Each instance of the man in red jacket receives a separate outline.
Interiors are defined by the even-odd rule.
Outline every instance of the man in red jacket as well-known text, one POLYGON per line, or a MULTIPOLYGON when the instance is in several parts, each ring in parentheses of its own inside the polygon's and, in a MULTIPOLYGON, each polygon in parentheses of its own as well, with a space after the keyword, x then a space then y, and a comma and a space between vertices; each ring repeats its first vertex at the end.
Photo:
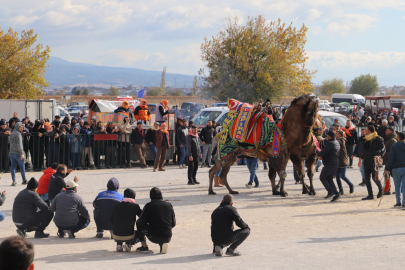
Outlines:
POLYGON ((49 205, 48 195, 48 191, 49 183, 51 177, 55 172, 56 174, 56 169, 58 165, 58 163, 53 163, 52 165, 45 170, 44 169, 44 173, 40 178, 38 182, 39 186, 38 187, 37 192, 42 200, 43 200, 49 205))

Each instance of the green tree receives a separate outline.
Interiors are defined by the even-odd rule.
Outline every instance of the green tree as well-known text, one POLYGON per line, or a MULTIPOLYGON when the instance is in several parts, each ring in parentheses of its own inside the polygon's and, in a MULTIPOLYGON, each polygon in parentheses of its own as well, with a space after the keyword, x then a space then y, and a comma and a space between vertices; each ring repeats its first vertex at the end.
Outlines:
POLYGON ((83 89, 82 94, 83 95, 87 96, 87 94, 88 96, 90 92, 88 88, 84 88, 86 89, 83 89))
POLYGON ((120 90, 116 87, 113 87, 111 86, 108 91, 108 96, 118 96, 120 94, 120 90))
POLYGON ((149 96, 158 96, 162 95, 162 90, 163 92, 162 88, 158 87, 150 87, 149 89, 148 87, 146 94, 149 96))
POLYGON ((319 89, 321 94, 324 95, 329 96, 335 93, 346 93, 343 81, 343 79, 335 78, 333 79, 331 79, 322 81, 322 84, 319 89))
POLYGON ((377 77, 376 75, 372 76, 371 74, 366 74, 368 75, 361 75, 355 78, 351 81, 351 84, 349 92, 353 94, 357 94, 365 96, 371 96, 378 92, 379 86, 378 82, 377 77))
POLYGON ((82 95, 82 91, 80 89, 76 89, 76 92, 75 90, 74 95, 82 95))
POLYGON ((36 44, 37 36, 32 30, 21 32, 20 36, 10 28, 7 33, 0 29, 0 99, 15 99, 19 98, 30 99, 36 99, 39 95, 43 93, 43 87, 48 87, 48 82, 44 79, 46 63, 49 58, 50 49, 47 45, 44 50, 42 44, 36 44))
POLYGON ((304 49, 307 29, 304 24, 299 30, 291 25, 286 26, 281 20, 268 22, 261 16, 255 18, 248 16, 246 24, 241 25, 237 17, 233 20, 228 18, 224 30, 220 32, 209 41, 206 37, 201 47, 202 59, 205 63, 209 73, 205 76, 203 68, 199 71, 202 81, 201 91, 203 96, 211 99, 224 100, 231 97, 248 102, 256 102, 262 98, 270 97, 275 101, 288 94, 296 96, 313 91, 311 80, 316 71, 310 71, 305 68, 305 63, 307 59, 304 49))

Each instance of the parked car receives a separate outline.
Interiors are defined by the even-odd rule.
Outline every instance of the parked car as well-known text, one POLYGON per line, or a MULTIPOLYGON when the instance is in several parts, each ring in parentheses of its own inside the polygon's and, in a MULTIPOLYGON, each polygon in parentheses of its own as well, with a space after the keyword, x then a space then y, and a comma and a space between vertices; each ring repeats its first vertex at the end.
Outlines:
POLYGON ((328 111, 332 111, 333 109, 332 107, 325 103, 321 103, 319 107, 319 110, 328 111))
POLYGON ((348 119, 347 117, 339 113, 325 111, 319 110, 318 113, 322 118, 322 119, 325 123, 326 127, 329 128, 334 124, 334 120, 337 119, 339 120, 339 123, 342 127, 345 126, 348 119))
POLYGON ((183 102, 181 106, 181 110, 183 110, 181 111, 189 109, 192 113, 193 112, 197 113, 204 108, 204 106, 202 104, 190 102, 183 102))
POLYGON ((227 102, 221 102, 217 103, 214 103, 210 106, 213 107, 227 107, 228 103, 227 105, 227 102))
POLYGON ((194 121, 194 125, 198 127, 199 128, 206 126, 208 120, 215 120, 217 123, 217 125, 222 125, 227 116, 229 111, 228 107, 211 107, 203 109, 197 113, 195 117, 190 120, 194 121))

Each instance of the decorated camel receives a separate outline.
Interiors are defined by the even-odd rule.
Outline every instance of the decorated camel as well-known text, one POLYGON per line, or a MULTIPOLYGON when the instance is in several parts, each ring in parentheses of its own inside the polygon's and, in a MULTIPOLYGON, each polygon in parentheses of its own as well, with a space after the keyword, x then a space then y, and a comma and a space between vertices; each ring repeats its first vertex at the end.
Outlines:
POLYGON ((273 195, 287 196, 289 194, 285 190, 286 166, 289 159, 293 162, 303 185, 303 194, 316 195, 313 185, 313 166, 315 162, 316 153, 315 138, 312 132, 313 126, 317 119, 317 113, 319 106, 319 101, 314 94, 306 94, 293 100, 290 106, 284 115, 279 126, 269 120, 266 115, 262 115, 251 105, 233 100, 228 101, 228 106, 230 110, 228 117, 224 122, 224 127, 222 132, 218 134, 216 138, 218 142, 217 151, 218 155, 216 163, 209 171, 209 194, 216 194, 213 190, 213 176, 222 168, 220 178, 227 188, 230 194, 238 194, 238 192, 231 189, 227 180, 227 174, 239 155, 254 156, 263 161, 269 161, 269 178, 271 182, 273 195), (310 180, 310 186, 307 186, 304 180, 303 160, 306 160, 307 174, 310 180), (278 173, 280 180, 277 186, 275 180, 278 173))

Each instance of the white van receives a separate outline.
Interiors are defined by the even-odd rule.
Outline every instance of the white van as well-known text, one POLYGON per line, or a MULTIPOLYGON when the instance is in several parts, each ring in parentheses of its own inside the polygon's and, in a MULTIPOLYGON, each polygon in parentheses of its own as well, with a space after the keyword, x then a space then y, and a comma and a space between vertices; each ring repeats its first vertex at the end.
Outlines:
POLYGON ((346 102, 351 104, 365 104, 365 99, 362 95, 354 94, 332 94, 331 99, 331 103, 337 104, 339 103, 346 102))
POLYGON ((193 119, 191 119, 198 128, 201 128, 206 126, 208 120, 215 120, 217 124, 218 125, 222 125, 227 116, 229 111, 228 107, 211 107, 200 110, 193 119))

